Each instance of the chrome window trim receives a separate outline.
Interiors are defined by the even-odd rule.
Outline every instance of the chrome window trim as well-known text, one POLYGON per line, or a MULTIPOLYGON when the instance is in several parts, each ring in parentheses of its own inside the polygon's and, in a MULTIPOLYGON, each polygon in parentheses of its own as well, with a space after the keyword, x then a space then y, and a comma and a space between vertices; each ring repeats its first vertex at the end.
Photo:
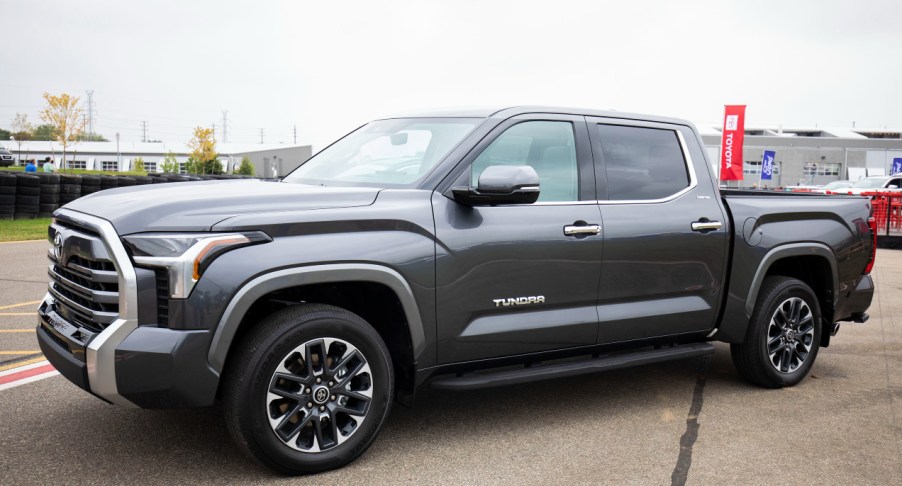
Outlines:
MULTIPOLYGON (((677 192, 669 196, 662 198, 650 200, 600 200, 548 202, 537 202, 532 204, 532 206, 550 206, 573 205, 587 205, 596 204, 600 205, 625 204, 654 204, 667 202, 676 199, 689 192, 698 186, 698 181, 695 170, 694 164, 690 155, 686 141, 681 132, 677 129, 669 128, 665 130, 673 131, 676 135, 682 151, 689 176, 689 185, 677 192)), ((622 125, 625 126, 634 126, 632 125, 622 125)))
POLYGON ((119 395, 116 381, 115 351, 119 344, 138 326, 137 311, 137 280, 135 270, 121 241, 113 226, 109 221, 72 210, 60 209, 55 214, 63 220, 68 220, 97 232, 111 257, 118 274, 119 286, 119 317, 91 340, 86 350, 88 382, 92 392, 109 401, 130 408, 139 408, 135 404, 119 395))

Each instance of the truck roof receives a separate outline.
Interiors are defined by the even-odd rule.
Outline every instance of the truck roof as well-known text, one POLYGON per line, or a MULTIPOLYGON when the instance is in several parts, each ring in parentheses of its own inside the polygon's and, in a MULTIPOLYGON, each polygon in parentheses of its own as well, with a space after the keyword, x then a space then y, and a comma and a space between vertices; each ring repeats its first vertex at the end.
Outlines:
POLYGON ((525 105, 523 106, 501 107, 473 107, 426 110, 400 113, 380 118, 381 119, 404 118, 488 118, 492 117, 503 118, 524 114, 537 113, 543 113, 566 114, 615 118, 640 120, 693 126, 692 123, 686 120, 676 118, 621 112, 614 110, 601 110, 566 107, 525 105))

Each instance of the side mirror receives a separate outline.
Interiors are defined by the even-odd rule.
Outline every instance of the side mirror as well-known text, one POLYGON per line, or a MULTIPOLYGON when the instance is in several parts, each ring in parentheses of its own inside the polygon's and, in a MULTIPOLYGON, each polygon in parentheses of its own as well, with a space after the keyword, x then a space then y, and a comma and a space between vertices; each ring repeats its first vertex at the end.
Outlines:
POLYGON ((469 186, 460 186, 452 188, 453 197, 458 203, 470 206, 509 204, 531 204, 537 201, 540 194, 539 184, 539 176, 531 166, 489 166, 480 174, 476 188, 469 186))
POLYGON ((887 186, 887 189, 898 189, 898 186, 894 184, 891 184, 887 186))

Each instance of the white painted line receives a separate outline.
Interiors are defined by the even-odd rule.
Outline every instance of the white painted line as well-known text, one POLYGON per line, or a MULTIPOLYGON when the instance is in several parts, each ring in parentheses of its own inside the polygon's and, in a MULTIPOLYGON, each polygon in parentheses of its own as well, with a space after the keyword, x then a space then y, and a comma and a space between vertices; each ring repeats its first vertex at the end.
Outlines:
POLYGON ((25 384, 37 381, 55 376, 60 374, 58 371, 54 370, 48 372, 28 377, 23 379, 0 385, 0 391, 6 390, 12 388, 25 384))
POLYGON ((1 377, 28 370, 41 367, 50 364, 48 360, 43 360, 38 362, 22 366, 9 369, 4 371, 0 371, 0 377, 1 377))

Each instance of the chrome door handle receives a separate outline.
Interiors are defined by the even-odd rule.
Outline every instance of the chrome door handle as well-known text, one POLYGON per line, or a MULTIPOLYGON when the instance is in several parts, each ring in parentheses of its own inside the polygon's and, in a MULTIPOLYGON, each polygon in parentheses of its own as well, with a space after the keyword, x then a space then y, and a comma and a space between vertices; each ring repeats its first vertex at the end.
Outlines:
POLYGON ((600 233, 601 229, 600 225, 585 225, 579 226, 569 225, 564 227, 564 234, 569 236, 582 235, 596 235, 600 233))
POLYGON ((718 221, 699 220, 691 223, 691 229, 694 231, 711 231, 720 229, 722 227, 722 223, 718 221))

